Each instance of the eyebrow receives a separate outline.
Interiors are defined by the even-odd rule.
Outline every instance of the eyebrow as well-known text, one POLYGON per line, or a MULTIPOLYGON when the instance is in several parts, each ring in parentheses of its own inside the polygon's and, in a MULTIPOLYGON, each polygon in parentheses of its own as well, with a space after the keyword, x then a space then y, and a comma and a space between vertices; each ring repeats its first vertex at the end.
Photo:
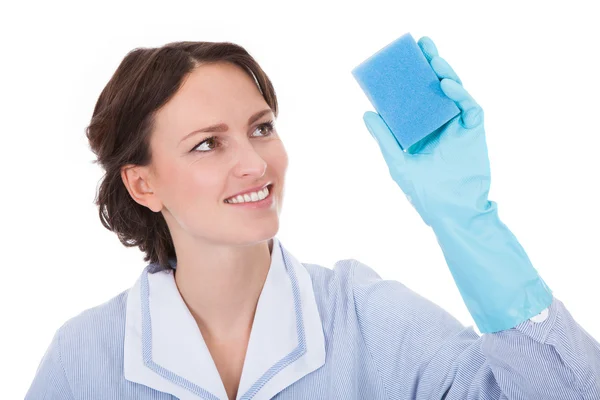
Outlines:
MULTIPOLYGON (((198 133, 207 132, 223 132, 228 130, 228 126, 223 123, 213 125, 197 130, 188 133, 185 137, 181 139, 180 143, 184 141, 190 137, 198 133)), ((250 117, 247 123, 249 126, 259 119, 273 110, 270 109, 265 109, 254 114, 250 117)))

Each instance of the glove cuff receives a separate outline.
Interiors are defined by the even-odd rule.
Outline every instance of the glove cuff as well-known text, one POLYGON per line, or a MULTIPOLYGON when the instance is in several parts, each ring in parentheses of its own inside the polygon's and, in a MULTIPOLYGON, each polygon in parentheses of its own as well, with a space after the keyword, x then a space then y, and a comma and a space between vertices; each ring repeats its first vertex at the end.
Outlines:
POLYGON ((512 328, 538 314, 552 303, 552 293, 533 266, 524 250, 514 235, 499 219, 496 202, 490 201, 490 207, 483 211, 473 211, 469 216, 466 212, 459 218, 445 218, 431 221, 431 225, 459 291, 468 309, 479 329, 483 333, 494 332, 512 328))

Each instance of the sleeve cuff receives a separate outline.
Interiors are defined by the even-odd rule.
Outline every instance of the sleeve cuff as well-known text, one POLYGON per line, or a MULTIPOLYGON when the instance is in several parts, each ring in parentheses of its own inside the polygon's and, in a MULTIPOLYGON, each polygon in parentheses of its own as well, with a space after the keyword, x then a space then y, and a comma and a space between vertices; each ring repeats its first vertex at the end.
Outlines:
POLYGON ((549 307, 537 315, 517 325, 513 329, 517 330, 537 341, 544 344, 550 331, 551 331, 555 324, 557 316, 560 311, 564 306, 555 296, 549 307))

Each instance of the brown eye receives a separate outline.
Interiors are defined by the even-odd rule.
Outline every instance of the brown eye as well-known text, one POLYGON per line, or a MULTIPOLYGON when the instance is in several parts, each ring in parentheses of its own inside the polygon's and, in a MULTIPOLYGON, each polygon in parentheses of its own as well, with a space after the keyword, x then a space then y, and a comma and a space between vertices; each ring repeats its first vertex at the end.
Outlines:
POLYGON ((274 127, 273 121, 269 121, 258 126, 257 129, 257 130, 262 128, 266 133, 265 132, 262 136, 264 137, 269 136, 273 133, 274 127))
MULTIPOLYGON (((217 136, 212 136, 205 139, 196 145, 191 151, 204 152, 209 152, 213 150, 218 147, 217 142, 217 136)), ((271 135, 274 131, 274 121, 268 121, 268 122, 258 125, 255 131, 262 129, 263 133, 257 136, 260 137, 267 137, 271 135)))
POLYGON ((216 137, 212 136, 204 140, 195 146, 191 151, 208 152, 214 149, 215 148, 210 146, 212 145, 214 146, 216 137), (196 150, 202 147, 203 146, 204 146, 202 150, 196 150))

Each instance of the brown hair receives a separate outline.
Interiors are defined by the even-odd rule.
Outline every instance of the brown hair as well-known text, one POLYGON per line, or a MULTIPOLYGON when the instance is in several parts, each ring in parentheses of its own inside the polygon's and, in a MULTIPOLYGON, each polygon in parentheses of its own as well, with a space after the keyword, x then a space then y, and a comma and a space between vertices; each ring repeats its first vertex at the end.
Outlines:
POLYGON ((151 164, 152 156, 150 151, 149 140, 154 123, 154 115, 177 91, 186 77, 193 69, 201 64, 220 62, 228 62, 239 66, 253 78, 267 103, 277 118, 278 112, 277 98, 270 79, 250 54, 241 46, 228 42, 194 42, 187 41, 170 43, 157 48, 136 48, 128 53, 102 91, 96 103, 90 124, 85 130, 91 149, 98 158, 92 162, 100 164, 105 171, 95 201, 99 208, 99 217, 105 228, 116 233, 122 244, 128 247, 138 246, 145 254, 144 261, 154 263, 156 271, 169 268, 169 259, 175 259, 175 250, 169 230, 162 213, 153 211, 133 200, 124 184, 121 175, 121 168, 128 164, 144 166, 151 164))

